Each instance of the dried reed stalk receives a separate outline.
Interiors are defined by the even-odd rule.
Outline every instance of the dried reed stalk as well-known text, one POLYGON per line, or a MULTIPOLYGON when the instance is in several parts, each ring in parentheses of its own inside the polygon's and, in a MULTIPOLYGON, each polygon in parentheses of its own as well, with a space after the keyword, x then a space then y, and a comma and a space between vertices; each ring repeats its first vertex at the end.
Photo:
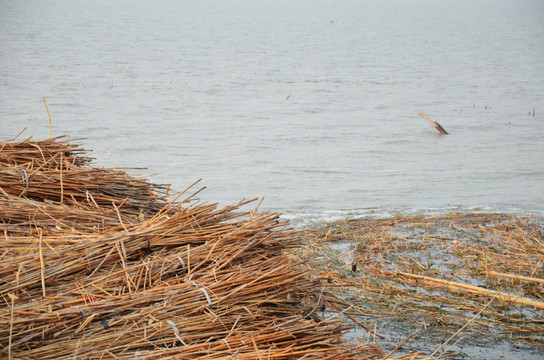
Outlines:
POLYGON ((528 281, 533 282, 544 283, 544 279, 540 278, 535 278, 533 277, 510 274, 493 271, 489 271, 485 274, 488 276, 503 277, 512 279, 517 280, 528 281))

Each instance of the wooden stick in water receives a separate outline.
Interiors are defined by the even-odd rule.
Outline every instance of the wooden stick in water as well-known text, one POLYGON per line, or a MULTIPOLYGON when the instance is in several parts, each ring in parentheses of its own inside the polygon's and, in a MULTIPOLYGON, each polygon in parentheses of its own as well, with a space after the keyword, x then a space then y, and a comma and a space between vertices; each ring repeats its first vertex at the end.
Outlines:
POLYGON ((418 114, 425 119, 427 121, 441 133, 444 134, 448 134, 448 132, 437 122, 436 121, 434 122, 428 118, 425 114, 421 113, 418 114))

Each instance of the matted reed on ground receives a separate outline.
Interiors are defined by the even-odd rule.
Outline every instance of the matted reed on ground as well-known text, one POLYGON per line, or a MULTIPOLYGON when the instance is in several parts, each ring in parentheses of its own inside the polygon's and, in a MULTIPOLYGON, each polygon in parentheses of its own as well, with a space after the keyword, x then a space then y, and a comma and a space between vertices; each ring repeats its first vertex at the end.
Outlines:
MULTIPOLYGON (((337 294, 354 305, 348 310, 355 321, 376 323, 377 334, 387 335, 380 341, 385 344, 393 335, 405 337, 417 331, 410 345, 428 353, 443 354, 445 349, 467 354, 465 358, 472 358, 468 351, 472 348, 503 349, 509 347, 525 354, 538 357, 544 353, 544 220, 541 216, 518 216, 506 214, 462 213, 429 216, 402 216, 384 219, 355 219, 335 222, 318 229, 301 232, 302 240, 306 245, 296 252, 308 261, 308 266, 314 271, 321 267, 322 276, 329 278, 329 286, 338 288, 337 294)), ((500 355, 500 350, 489 358, 500 355)))

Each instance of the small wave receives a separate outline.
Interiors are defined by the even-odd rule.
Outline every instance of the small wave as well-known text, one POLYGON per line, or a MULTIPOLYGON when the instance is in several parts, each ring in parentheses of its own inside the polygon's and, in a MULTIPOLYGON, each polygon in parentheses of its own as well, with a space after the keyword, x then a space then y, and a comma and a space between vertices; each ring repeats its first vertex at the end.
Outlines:
POLYGON ((479 206, 469 206, 454 205, 445 207, 370 207, 341 210, 321 210, 309 211, 304 209, 287 211, 281 215, 282 219, 289 220, 292 226, 297 229, 308 228, 322 226, 328 223, 339 221, 362 218, 367 219, 383 219, 399 217, 422 216, 435 216, 440 214, 455 213, 469 214, 476 213, 494 213, 517 214, 530 216, 533 215, 539 216, 544 214, 544 209, 530 209, 512 206, 496 207, 492 207, 483 205, 479 206))

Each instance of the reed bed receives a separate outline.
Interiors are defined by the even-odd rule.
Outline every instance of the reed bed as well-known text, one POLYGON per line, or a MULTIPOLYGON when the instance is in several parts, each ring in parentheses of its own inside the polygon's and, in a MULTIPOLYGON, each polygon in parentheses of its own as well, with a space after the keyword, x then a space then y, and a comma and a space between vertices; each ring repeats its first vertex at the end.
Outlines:
POLYGON ((305 231, 302 235, 306 245, 298 251, 299 257, 308 259, 308 266, 313 269, 321 268, 322 276, 327 277, 329 287, 341 288, 340 296, 353 304, 349 311, 355 321, 375 322, 377 334, 395 335, 405 337, 417 331, 411 345, 434 355, 445 355, 450 345, 459 345, 453 349, 462 353, 473 346, 504 349, 506 343, 523 352, 519 357, 544 355, 544 218, 540 216, 519 216, 504 214, 487 214, 483 213, 465 214, 454 213, 427 217, 421 216, 400 217, 385 219, 353 219, 329 224, 319 229, 305 231), (446 340, 455 334, 451 341, 446 340))
POLYGON ((0 251, 0 357, 16 359, 79 358, 109 358, 136 359, 159 358, 211 359, 379 359, 385 356, 378 346, 367 343, 355 345, 341 337, 349 329, 341 319, 323 317, 324 311, 346 311, 346 302, 325 288, 323 277, 307 268, 291 253, 300 240, 279 215, 243 209, 249 206, 248 200, 223 208, 195 201, 192 186, 172 199, 167 197, 168 188, 128 174, 118 169, 92 168, 87 151, 64 137, 47 140, 1 143, 0 148, 0 227, 3 245, 0 251))

